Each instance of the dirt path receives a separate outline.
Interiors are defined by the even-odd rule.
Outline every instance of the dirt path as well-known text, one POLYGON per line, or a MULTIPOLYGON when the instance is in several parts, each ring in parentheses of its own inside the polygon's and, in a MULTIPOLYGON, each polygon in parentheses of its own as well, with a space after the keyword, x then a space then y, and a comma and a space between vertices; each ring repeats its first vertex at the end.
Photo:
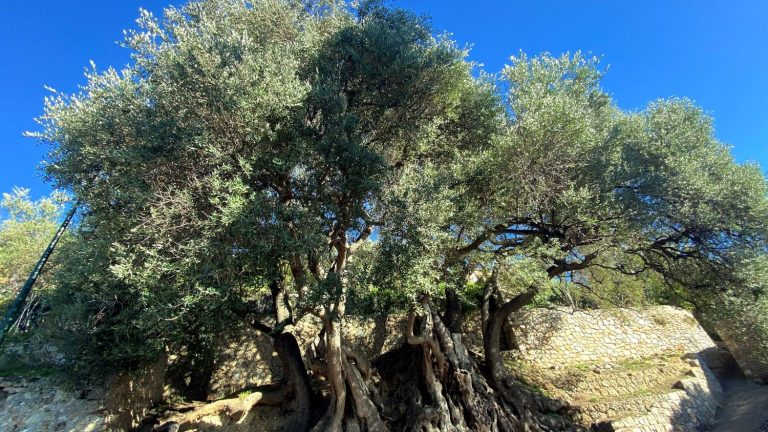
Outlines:
POLYGON ((715 423, 710 427, 709 432, 754 432, 768 430, 768 392, 768 385, 761 385, 742 379, 732 378, 723 381, 724 396, 723 405, 718 414, 715 423))

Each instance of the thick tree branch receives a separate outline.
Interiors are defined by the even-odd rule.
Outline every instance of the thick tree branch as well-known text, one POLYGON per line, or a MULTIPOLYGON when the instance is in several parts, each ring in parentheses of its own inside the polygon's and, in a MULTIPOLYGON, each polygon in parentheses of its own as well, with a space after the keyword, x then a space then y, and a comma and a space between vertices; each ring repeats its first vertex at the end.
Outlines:
POLYGON ((547 271, 549 278, 553 278, 567 272, 572 271, 582 270, 590 266, 593 260, 598 256, 598 252, 596 251, 584 256, 582 260, 578 262, 568 262, 564 260, 561 260, 554 265, 548 268, 547 271))
MULTIPOLYGON (((436 343, 432 338, 424 336, 416 336, 414 330, 416 315, 415 311, 412 310, 409 314, 405 332, 405 338, 407 343, 411 345, 420 345, 429 349, 435 357, 440 375, 444 371, 445 363, 444 357, 442 352, 438 347, 436 343)), ((423 307, 427 308, 427 316, 430 316, 428 303, 427 305, 428 298, 425 296, 422 300, 423 307)))

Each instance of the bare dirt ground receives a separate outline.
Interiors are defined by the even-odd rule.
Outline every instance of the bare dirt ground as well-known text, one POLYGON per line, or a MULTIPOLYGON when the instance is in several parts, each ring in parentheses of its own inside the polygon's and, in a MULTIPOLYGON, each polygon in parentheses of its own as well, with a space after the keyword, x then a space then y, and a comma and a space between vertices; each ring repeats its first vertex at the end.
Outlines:
POLYGON ((716 421, 708 430, 712 432, 758 432, 768 431, 768 385, 762 385, 734 376, 722 381, 724 392, 723 406, 718 413, 716 421))

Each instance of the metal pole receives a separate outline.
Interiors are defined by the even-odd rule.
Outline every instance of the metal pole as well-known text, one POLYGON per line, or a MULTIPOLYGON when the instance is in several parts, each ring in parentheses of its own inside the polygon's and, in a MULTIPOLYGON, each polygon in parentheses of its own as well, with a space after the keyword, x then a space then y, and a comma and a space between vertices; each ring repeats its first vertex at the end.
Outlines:
POLYGON ((78 203, 76 201, 57 231, 27 280, 14 301, 6 312, 0 328, 0 344, 1 346, 7 334, 15 320, 19 307, 23 305, 26 300, 43 268, 47 262, 55 247, 71 221, 78 207, 78 203))

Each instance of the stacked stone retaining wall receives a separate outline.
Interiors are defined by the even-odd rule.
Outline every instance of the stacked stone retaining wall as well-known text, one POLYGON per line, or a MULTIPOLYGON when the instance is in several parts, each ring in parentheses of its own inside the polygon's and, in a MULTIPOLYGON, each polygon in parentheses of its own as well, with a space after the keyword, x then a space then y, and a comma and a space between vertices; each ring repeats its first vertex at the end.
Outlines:
POLYGON ((600 430, 624 432, 634 431, 645 432, 673 430, 687 432, 695 432, 714 420, 722 389, 707 364, 720 364, 717 346, 688 311, 670 307, 660 306, 643 310, 625 309, 578 311, 567 309, 536 309, 520 312, 512 317, 516 347, 509 355, 511 365, 529 369, 528 376, 539 376, 537 383, 557 397, 564 398, 579 409, 583 423, 601 425, 600 430))
POLYGON ((684 310, 667 306, 658 306, 643 310, 627 309, 612 309, 577 311, 562 308, 556 309, 533 309, 514 315, 512 319, 518 348, 516 353, 519 359, 543 367, 554 367, 566 365, 616 362, 634 358, 642 358, 666 352, 700 353, 707 357, 717 352, 715 344, 690 313, 684 310))
POLYGON ((722 394, 722 389, 718 381, 712 372, 700 358, 690 360, 691 369, 686 377, 675 384, 672 391, 659 395, 638 414, 610 421, 610 425, 615 432, 651 432, 672 430, 683 432, 697 432, 702 430, 704 426, 711 423, 715 418, 722 394))
POLYGON ((768 385, 768 361, 763 357, 767 347, 760 345, 765 343, 765 335, 758 334, 759 330, 755 328, 749 328, 741 329, 741 331, 721 326, 717 330, 723 341, 742 371, 746 377, 768 385))

